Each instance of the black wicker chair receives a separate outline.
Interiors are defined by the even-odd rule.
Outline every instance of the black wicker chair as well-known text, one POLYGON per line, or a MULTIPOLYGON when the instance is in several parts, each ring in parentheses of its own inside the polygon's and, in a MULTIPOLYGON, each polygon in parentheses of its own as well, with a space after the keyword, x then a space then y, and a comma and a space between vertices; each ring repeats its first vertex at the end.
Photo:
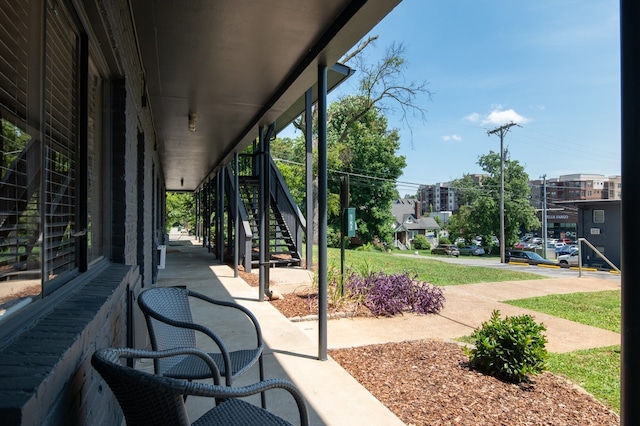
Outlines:
MULTIPOLYGON (((260 326, 256 318, 247 308, 235 303, 213 299, 199 293, 178 287, 157 287, 145 290, 139 294, 138 303, 145 317, 153 349, 159 351, 180 347, 196 347, 196 331, 208 336, 216 345, 219 352, 208 353, 216 363, 221 374, 229 387, 233 384, 233 380, 246 371, 258 360, 260 381, 264 381, 263 344, 260 326), (202 300, 216 307, 239 310, 244 314, 255 331, 255 346, 240 350, 230 351, 218 334, 205 326, 194 323, 190 305, 190 298, 202 300)), ((165 359, 154 359, 155 374, 178 379, 195 380, 211 377, 211 371, 200 358, 193 356, 184 356, 165 359)), ((263 408, 266 408, 264 393, 261 398, 263 408)))
POLYGON ((253 426, 264 425, 292 425, 288 421, 271 413, 264 409, 237 398, 253 395, 277 388, 286 390, 293 398, 297 406, 301 426, 309 425, 308 413, 304 399, 292 382, 279 379, 271 379, 243 387, 234 387, 162 377, 123 365, 121 359, 132 359, 153 358, 154 360, 187 355, 197 357, 211 369, 214 383, 221 380, 215 364, 207 354, 195 348, 178 348, 161 352, 122 348, 106 348, 95 351, 91 360, 93 366, 104 379, 116 397, 125 417, 128 426, 154 425, 152 426, 205 425, 253 426), (185 406, 184 397, 189 395, 212 398, 213 408, 207 412, 194 422, 190 422, 185 406))

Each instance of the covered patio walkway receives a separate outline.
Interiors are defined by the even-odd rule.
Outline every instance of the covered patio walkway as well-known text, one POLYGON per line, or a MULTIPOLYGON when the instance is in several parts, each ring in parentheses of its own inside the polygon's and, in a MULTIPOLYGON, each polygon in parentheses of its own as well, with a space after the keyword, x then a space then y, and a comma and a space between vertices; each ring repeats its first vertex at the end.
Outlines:
MULTIPOLYGON (((265 358, 265 378, 285 378, 295 383, 307 400, 312 425, 344 425, 349 424, 386 425, 403 424, 400 420, 336 363, 330 358, 326 361, 317 360, 317 340, 311 339, 268 302, 258 302, 258 288, 249 286, 242 278, 234 278, 234 270, 222 264, 194 238, 183 234, 171 234, 167 249, 165 269, 159 271, 157 286, 186 285, 188 289, 203 293, 214 298, 234 301, 247 307, 253 312, 260 322, 266 347, 265 358)), ((205 310, 196 305, 193 309, 196 320, 220 332, 223 337, 228 335, 232 343, 242 345, 242 335, 238 334, 237 323, 231 318, 221 318, 209 309, 205 310)), ((267 406, 269 410, 297 422, 297 412, 294 402, 287 394, 272 390, 267 396, 267 406)), ((186 403, 193 420, 209 408, 210 401, 190 396, 186 403)), ((234 383, 239 386, 259 381, 258 370, 255 366, 234 383)), ((152 368, 152 362, 145 362, 140 368, 152 368)), ((253 402, 259 406, 259 396, 253 402)))

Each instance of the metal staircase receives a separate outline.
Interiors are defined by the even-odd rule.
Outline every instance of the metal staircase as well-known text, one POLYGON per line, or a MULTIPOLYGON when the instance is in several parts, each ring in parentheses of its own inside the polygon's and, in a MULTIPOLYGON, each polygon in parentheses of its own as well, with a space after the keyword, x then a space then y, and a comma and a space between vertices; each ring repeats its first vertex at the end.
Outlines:
MULTIPOLYGON (((272 197, 270 197, 269 210, 269 223, 268 227, 270 262, 271 266, 301 266, 301 254, 291 231, 277 201, 272 197)), ((258 201, 259 191, 259 180, 254 177, 243 177, 239 179, 241 197, 249 216, 249 220, 252 231, 252 266, 258 266, 259 246, 258 201)))
MULTIPOLYGON (((270 185, 268 221, 267 231, 268 237, 269 264, 273 267, 282 266, 299 266, 303 263, 301 254, 303 235, 306 229, 306 221, 293 199, 280 173, 272 159, 270 159, 270 185)), ((238 174, 239 190, 241 204, 236 209, 235 200, 234 173, 230 166, 226 167, 224 182, 224 189, 226 197, 226 214, 230 217, 235 219, 236 211, 240 216, 240 232, 236 239, 242 264, 248 273, 252 267, 258 267, 260 258, 259 205, 260 182, 256 166, 257 155, 241 155, 242 161, 238 174)), ((236 233, 228 231, 228 235, 236 233)))

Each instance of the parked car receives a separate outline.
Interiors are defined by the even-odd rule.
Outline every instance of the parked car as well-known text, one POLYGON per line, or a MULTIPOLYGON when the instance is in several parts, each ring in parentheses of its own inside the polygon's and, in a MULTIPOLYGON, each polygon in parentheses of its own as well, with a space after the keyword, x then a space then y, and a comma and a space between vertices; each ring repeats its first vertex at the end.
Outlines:
POLYGON ((517 262, 527 263, 533 265, 537 265, 541 264, 546 265, 558 265, 555 261, 546 259, 534 252, 529 251, 517 250, 508 250, 505 254, 505 260, 507 263, 512 261, 517 262))
POLYGON ((468 246, 458 247, 458 248, 460 255, 466 255, 481 256, 485 254, 485 249, 477 245, 466 245, 468 246))
POLYGON ((431 250, 431 254, 443 254, 451 256, 457 257, 461 254, 460 253, 459 249, 454 245, 450 244, 441 244, 431 250))
POLYGON ((558 263, 562 266, 575 266, 579 264, 579 251, 575 248, 570 254, 566 254, 558 256, 558 263))
POLYGON ((577 249, 577 246, 565 245, 564 246, 557 248, 556 249, 556 253, 558 257, 562 255, 572 254, 571 253, 572 251, 577 249))

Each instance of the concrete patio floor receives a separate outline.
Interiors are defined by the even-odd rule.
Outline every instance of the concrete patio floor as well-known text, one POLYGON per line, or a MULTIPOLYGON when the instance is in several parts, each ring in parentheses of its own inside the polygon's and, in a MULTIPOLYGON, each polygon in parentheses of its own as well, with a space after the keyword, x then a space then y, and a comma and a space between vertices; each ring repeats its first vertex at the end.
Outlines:
MULTIPOLYGON (((403 425, 400 420, 335 362, 331 359, 324 361, 318 360, 317 338, 313 340, 269 303, 258 301, 258 289, 250 286, 240 278, 234 278, 234 270, 222 264, 200 244, 192 238, 183 234, 170 236, 170 243, 167 248, 165 269, 159 271, 157 286, 186 285, 188 289, 202 293, 214 298, 234 301, 249 308, 260 322, 266 347, 265 354, 265 378, 285 378, 295 383, 306 399, 312 425, 403 425)), ((233 350, 235 344, 239 347, 250 337, 239 332, 241 318, 223 316, 199 304, 193 304, 194 320, 217 331, 233 350)), ((284 391, 276 390, 267 393, 267 409, 296 424, 298 417, 295 403, 284 391)), ((202 398, 188 397, 187 405, 192 421, 212 407, 211 401, 202 398)), ((259 381, 258 367, 254 366, 234 383, 237 387, 259 381)), ((259 396, 248 399, 257 405, 260 405, 259 396)), ((151 361, 140 364, 141 368, 151 368, 151 361)), ((214 349, 203 342, 203 349, 214 349)))

